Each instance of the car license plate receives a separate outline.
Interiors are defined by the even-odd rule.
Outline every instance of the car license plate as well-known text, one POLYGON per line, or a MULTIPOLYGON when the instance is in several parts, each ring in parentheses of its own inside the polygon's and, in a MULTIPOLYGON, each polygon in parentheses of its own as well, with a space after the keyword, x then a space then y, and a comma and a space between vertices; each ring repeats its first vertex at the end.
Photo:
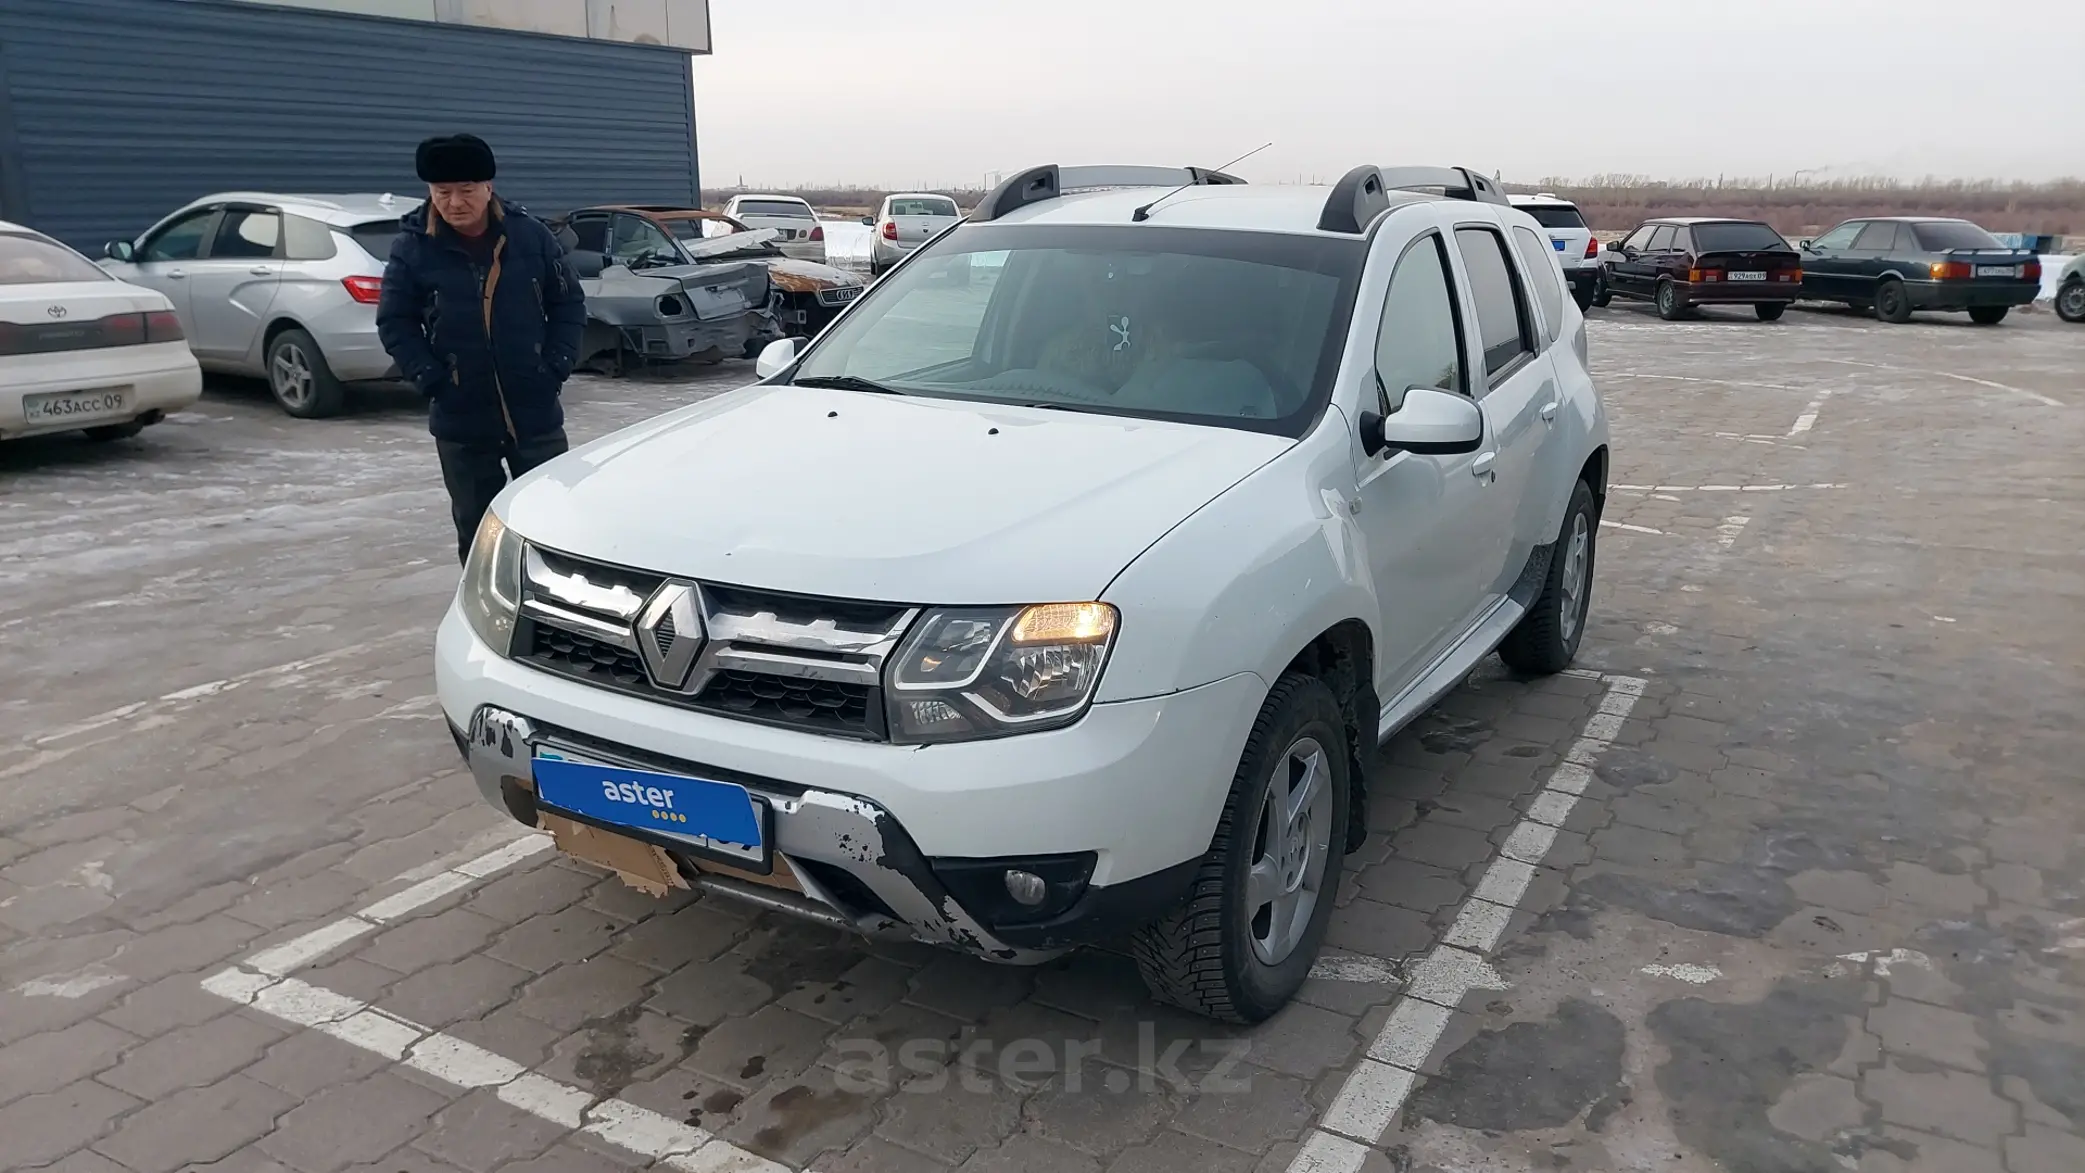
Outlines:
POLYGON ((768 806, 742 786, 706 779, 619 767, 591 761, 554 750, 538 748, 532 764, 540 803, 605 825, 628 828, 761 872, 771 867, 768 806))
POLYGON ((1974 270, 1974 275, 1978 277, 2020 277, 2020 266, 2006 265, 1977 265, 1974 270))
POLYGON ((122 416, 128 413, 129 393, 127 388, 100 388, 88 390, 25 396, 23 402, 25 422, 32 425, 71 421, 85 422, 122 416))
POLYGON ((1767 278, 1764 271, 1732 271, 1727 274, 1730 281, 1763 281, 1767 278))
POLYGON ((1559 252, 1565 251, 1567 244, 1567 240, 1560 238, 1551 238, 1553 243, 1554 249, 1559 252))

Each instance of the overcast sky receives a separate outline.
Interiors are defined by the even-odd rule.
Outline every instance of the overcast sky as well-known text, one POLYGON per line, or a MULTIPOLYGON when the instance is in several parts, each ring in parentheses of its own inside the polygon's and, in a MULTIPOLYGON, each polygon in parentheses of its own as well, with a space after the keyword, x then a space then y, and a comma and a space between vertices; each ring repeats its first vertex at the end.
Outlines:
POLYGON ((1038 163, 1220 164, 1270 140, 1274 145, 1236 169, 1258 182, 1330 179, 1357 163, 1466 164, 1517 181, 1623 172, 1657 177, 1893 174, 2044 179, 2085 175, 2085 0, 1090 0, 967 0, 922 4, 833 0, 711 0, 715 53, 694 63, 703 185, 850 183, 895 187, 969 184, 1038 163))

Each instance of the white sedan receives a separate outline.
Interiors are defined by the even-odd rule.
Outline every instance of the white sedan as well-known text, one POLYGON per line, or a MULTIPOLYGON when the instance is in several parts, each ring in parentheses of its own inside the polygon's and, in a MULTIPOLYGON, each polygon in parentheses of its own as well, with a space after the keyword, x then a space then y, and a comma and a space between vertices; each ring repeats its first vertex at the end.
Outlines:
POLYGON ((162 294, 117 280, 78 252, 33 230, 0 220, 0 440, 80 429, 99 441, 127 438, 201 397, 201 373, 169 300, 162 294))

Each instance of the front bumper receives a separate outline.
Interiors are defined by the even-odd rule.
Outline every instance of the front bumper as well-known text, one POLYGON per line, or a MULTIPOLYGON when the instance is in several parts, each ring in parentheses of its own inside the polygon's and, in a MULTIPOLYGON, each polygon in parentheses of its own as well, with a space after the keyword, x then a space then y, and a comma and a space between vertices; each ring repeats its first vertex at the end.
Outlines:
POLYGON ((1976 284, 1964 281, 1906 281, 1904 285, 1913 307, 1920 310, 1955 311, 1986 307, 2016 307, 2033 303, 2040 291, 2039 283, 1976 284))
MULTIPOLYGON (((997 740, 925 747, 854 741, 672 708, 540 672, 491 654, 452 609, 437 640, 436 690, 485 801, 525 823, 535 825, 533 757, 538 744, 610 764, 717 779, 744 786, 773 811, 774 874, 766 884, 726 875, 667 839, 652 839, 674 856, 688 882, 867 933, 905 935, 997 960, 1027 963, 1108 938, 1161 914, 1181 899, 1209 843, 1265 686, 1249 674, 1160 698, 1097 705, 1073 727, 997 740), (994 900, 1007 868, 1075 870, 1076 882, 1034 914, 994 900)), ((615 832, 643 839, 643 832, 617 826, 615 832)))

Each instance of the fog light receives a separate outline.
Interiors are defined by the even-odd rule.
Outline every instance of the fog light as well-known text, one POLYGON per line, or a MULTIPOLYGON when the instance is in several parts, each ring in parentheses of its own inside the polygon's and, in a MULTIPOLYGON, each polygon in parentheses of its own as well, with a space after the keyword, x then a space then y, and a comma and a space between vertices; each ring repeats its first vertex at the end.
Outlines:
POLYGON ((1048 886, 1041 876, 1025 870, 1010 869, 1005 872, 1004 881, 1009 895, 1020 904, 1030 907, 1038 906, 1047 898, 1048 886))

